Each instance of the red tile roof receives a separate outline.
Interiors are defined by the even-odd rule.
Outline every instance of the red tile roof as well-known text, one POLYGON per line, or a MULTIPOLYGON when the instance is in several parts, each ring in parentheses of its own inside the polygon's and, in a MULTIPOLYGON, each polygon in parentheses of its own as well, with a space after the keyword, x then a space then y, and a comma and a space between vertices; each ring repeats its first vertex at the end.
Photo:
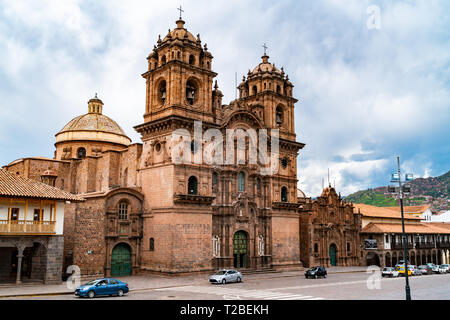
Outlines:
MULTIPOLYGON (((401 213, 394 210, 389 210, 388 208, 384 207, 378 207, 370 205, 364 204, 353 204, 354 206, 354 213, 358 213, 359 210, 363 217, 369 217, 386 218, 401 219, 401 213)), ((421 217, 417 217, 412 215, 407 215, 404 219, 411 220, 421 220, 421 217)))
MULTIPOLYGON (((405 224, 405 233, 422 234, 450 234, 450 224, 445 225, 441 225, 429 223, 421 223, 419 224, 405 224)), ((369 223, 362 229, 361 233, 402 233, 402 224, 380 223, 369 223)))
POLYGON ((79 202, 84 201, 84 199, 65 191, 34 180, 28 179, 12 173, 4 169, 0 169, 0 197, 9 197, 32 198, 79 202))
MULTIPOLYGON (((427 204, 429 205, 415 206, 405 206, 403 207, 404 211, 404 213, 413 214, 421 214, 431 207, 431 205, 427 204)), ((384 207, 387 209, 395 211, 400 212, 400 207, 396 206, 394 207, 384 207)))

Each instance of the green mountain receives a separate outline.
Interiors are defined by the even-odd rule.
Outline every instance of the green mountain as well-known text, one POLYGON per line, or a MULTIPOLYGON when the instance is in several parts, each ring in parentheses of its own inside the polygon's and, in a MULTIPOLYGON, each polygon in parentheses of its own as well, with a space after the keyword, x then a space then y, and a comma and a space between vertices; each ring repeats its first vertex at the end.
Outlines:
MULTIPOLYGON (((450 171, 438 177, 420 178, 414 179, 411 183, 411 193, 405 197, 404 205, 418 205, 431 204, 435 210, 440 211, 445 210, 449 210, 450 178, 450 171)), ((382 207, 387 206, 396 206, 398 203, 394 196, 388 193, 387 186, 358 191, 344 198, 347 202, 360 203, 382 207)))

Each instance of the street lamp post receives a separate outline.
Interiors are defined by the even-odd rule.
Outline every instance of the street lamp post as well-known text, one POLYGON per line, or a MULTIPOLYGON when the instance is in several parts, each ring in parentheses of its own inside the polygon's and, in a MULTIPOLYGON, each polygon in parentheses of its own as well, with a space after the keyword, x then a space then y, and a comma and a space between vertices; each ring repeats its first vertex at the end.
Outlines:
MULTIPOLYGON (((401 178, 400 163, 399 156, 397 156, 398 172, 397 178, 394 174, 392 177, 391 182, 398 182, 398 194, 400 205, 401 212, 402 232, 403 247, 404 255, 403 253, 405 265, 405 279, 406 285, 405 283, 406 300, 411 300, 408 272, 408 267, 407 244, 407 240, 405 230, 404 218, 403 201, 403 197, 404 191, 403 188, 406 187, 405 192, 409 192, 409 186, 406 185, 402 186, 401 178)), ((405 174, 405 182, 412 180, 412 174, 405 174)), ((395 192, 395 187, 391 187, 391 192, 395 192)))

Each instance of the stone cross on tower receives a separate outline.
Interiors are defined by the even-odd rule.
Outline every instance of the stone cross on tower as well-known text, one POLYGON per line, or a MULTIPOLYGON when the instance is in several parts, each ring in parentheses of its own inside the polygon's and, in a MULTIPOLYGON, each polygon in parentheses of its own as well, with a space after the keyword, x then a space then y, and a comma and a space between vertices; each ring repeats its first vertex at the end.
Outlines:
POLYGON ((266 43, 263 44, 264 51, 264 55, 266 55, 266 51, 268 47, 267 48, 266 43))
POLYGON ((182 12, 184 12, 184 9, 183 11, 181 4, 179 8, 176 9, 179 11, 180 11, 180 19, 182 19, 182 12))

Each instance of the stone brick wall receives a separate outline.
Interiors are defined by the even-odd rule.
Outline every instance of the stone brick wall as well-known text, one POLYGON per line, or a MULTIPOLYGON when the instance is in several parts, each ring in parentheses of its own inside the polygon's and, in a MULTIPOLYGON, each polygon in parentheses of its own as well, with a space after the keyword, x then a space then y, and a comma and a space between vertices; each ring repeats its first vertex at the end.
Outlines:
POLYGON ((181 272, 211 270, 212 254, 212 218, 211 214, 199 213, 194 209, 184 213, 153 213, 151 216, 144 218, 143 245, 142 252, 142 265, 147 270, 169 272, 181 272), (150 251, 149 244, 149 238, 154 238, 155 247, 155 251, 150 251))
POLYGON ((278 215, 274 214, 272 217, 272 230, 273 264, 275 268, 287 268, 289 269, 301 267, 300 256, 300 240, 299 236, 300 232, 299 218, 298 214, 286 215, 278 215))
POLYGON ((95 274, 100 275, 104 275, 105 259, 106 252, 105 245, 105 233, 104 208, 105 206, 103 198, 93 198, 83 203, 78 203, 75 212, 75 221, 73 237, 73 264, 79 266, 82 274, 87 274, 91 275, 95 274))
POLYGON ((44 281, 46 284, 53 283, 61 283, 63 269, 62 268, 63 264, 64 236, 52 236, 48 238, 46 251, 45 266, 45 277, 44 281))

